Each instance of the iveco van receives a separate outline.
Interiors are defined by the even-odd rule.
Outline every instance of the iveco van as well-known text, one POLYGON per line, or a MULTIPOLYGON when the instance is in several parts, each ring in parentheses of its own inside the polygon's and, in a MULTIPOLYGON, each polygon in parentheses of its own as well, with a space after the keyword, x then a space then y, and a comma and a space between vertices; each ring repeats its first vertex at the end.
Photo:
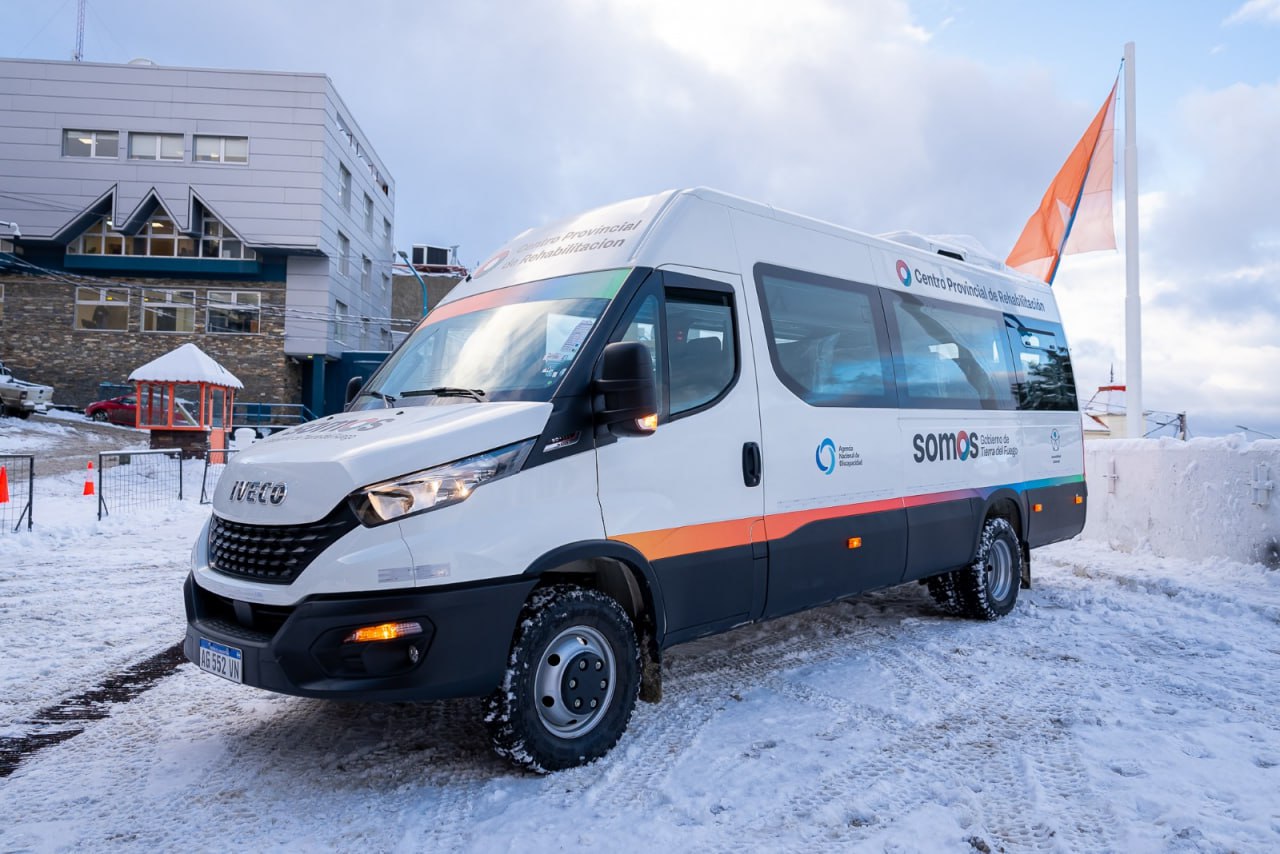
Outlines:
POLYGON ((238 454, 223 473, 185 585, 188 659, 229 681, 306 697, 396 701, 484 695, 495 749, 524 766, 548 772, 589 762, 611 749, 623 734, 637 698, 659 699, 662 653, 672 645, 891 585, 919 581, 948 612, 991 621, 1009 612, 1030 580, 1029 549, 1077 535, 1085 521, 1082 433, 1068 347, 1050 288, 989 260, 912 235, 878 238, 698 188, 623 202, 517 236, 456 288, 361 387, 344 412, 278 433, 238 454))

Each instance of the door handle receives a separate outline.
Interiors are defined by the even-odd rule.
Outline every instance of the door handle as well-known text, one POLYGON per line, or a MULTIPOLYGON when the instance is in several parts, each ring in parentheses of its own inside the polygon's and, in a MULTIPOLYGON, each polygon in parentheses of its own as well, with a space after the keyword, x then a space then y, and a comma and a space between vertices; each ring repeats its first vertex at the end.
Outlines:
POLYGON ((748 442, 743 445, 742 457, 744 486, 755 487, 760 484, 762 476, 762 454, 759 445, 754 442, 748 442))

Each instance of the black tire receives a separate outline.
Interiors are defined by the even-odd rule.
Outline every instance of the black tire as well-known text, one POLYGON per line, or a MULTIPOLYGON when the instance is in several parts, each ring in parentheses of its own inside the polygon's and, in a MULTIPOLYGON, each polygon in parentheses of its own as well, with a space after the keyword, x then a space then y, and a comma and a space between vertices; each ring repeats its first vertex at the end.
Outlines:
POLYGON ((106 422, 108 419, 108 414, 102 410, 98 410, 91 415, 91 420, 95 422, 106 422))
POLYGON ((956 580, 957 572, 951 572, 927 578, 927 588, 932 597, 941 610, 950 615, 958 616, 965 613, 964 604, 956 580))
POLYGON ((984 525, 975 559, 971 565, 952 574, 961 599, 963 615, 974 619, 995 620, 1009 613, 1015 606, 1023 570, 1023 551, 1015 529, 1006 518, 992 516, 984 525))
POLYGON ((12 411, 17 417, 24 420, 29 418, 32 414, 32 410, 24 409, 16 409, 12 411))
POLYGON ((584 765, 604 755, 617 743, 629 722, 639 690, 640 658, 633 622, 618 601, 598 591, 562 585, 536 590, 523 610, 502 684, 487 700, 485 718, 496 753, 535 772, 544 773, 584 765), (578 674, 591 675, 591 682, 578 678, 578 674))

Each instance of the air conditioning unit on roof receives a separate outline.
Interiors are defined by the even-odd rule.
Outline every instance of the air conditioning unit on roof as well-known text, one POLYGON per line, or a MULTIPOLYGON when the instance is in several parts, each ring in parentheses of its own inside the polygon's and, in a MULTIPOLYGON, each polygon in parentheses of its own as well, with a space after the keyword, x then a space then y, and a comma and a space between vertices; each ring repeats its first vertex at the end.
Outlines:
POLYGON ((449 248, 417 244, 412 246, 412 265, 449 265, 451 261, 451 253, 449 248))

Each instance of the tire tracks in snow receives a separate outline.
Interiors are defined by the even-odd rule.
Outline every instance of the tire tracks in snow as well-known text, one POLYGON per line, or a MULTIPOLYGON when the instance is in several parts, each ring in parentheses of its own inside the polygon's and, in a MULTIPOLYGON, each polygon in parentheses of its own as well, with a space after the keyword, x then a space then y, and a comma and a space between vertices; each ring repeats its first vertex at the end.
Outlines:
POLYGON ((0 737, 0 779, 9 776, 26 759, 46 747, 61 743, 82 733, 88 723, 108 717, 116 705, 127 703, 172 673, 183 660, 182 643, 178 642, 162 651, 107 678, 95 687, 64 699, 40 710, 28 719, 17 722, 16 726, 28 729, 20 736, 0 737))

